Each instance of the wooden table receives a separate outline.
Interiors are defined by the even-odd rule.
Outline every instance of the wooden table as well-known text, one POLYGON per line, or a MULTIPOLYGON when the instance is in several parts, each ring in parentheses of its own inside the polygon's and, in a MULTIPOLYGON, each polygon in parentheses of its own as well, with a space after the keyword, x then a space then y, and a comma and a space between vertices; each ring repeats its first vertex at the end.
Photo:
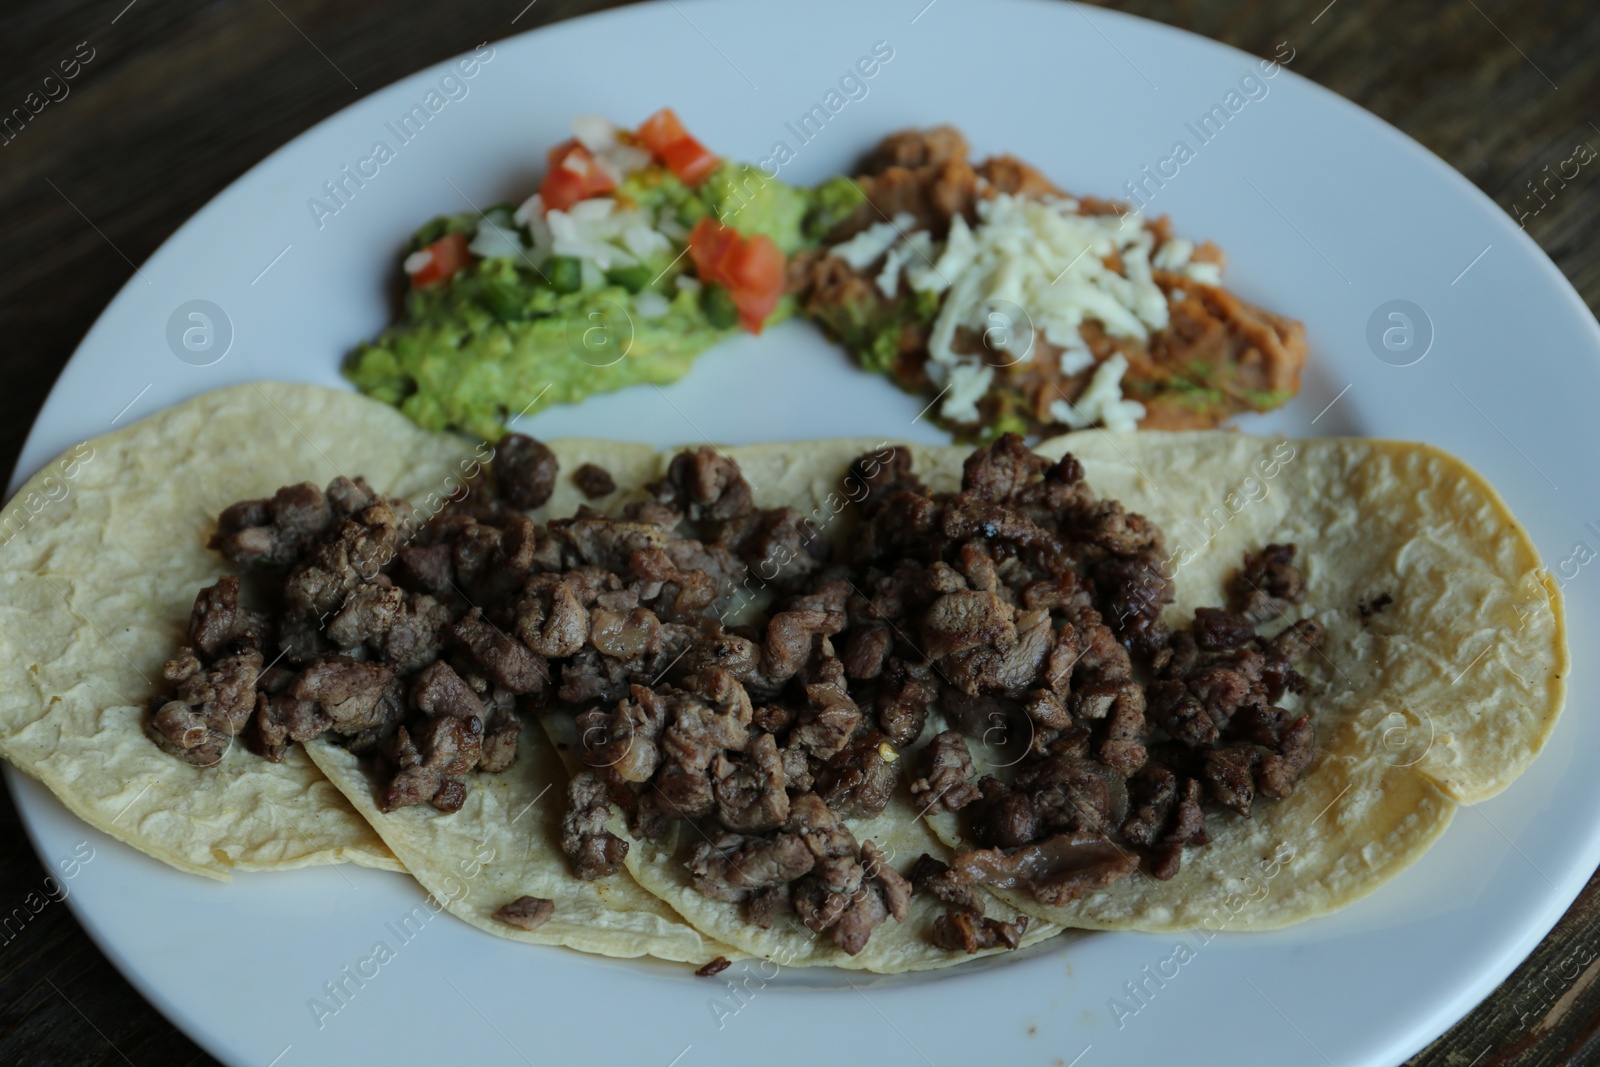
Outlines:
MULTIPOLYGON (((83 333, 140 263, 185 219, 265 154, 361 94, 473 45, 611 4, 563 0, 393 0, 213 0, 9 0, 0 16, 0 111, 21 105, 64 60, 78 65, 65 97, 47 105, 0 150, 0 459, 8 470, 48 389, 83 333)), ((1528 183, 1570 156, 1582 141, 1599 147, 1600 13, 1590 0, 1343 0, 1254 5, 1220 0, 1133 0, 1115 5, 1267 56, 1287 37, 1298 50, 1294 69, 1361 104, 1416 138, 1470 178, 1509 213, 1532 211, 1525 225, 1593 307, 1600 298, 1600 179, 1587 169, 1546 204, 1531 198, 1528 183)), ((9 941, 0 933, 0 1064, 184 1065, 213 1062, 139 997, 88 939, 63 905, 50 904, 9 941)), ((1600 1063, 1600 881, 1597 875, 1553 932, 1498 991, 1412 1062, 1427 1067, 1600 1063)), ((0 913, 23 901, 45 878, 8 797, 0 801, 0 913)))

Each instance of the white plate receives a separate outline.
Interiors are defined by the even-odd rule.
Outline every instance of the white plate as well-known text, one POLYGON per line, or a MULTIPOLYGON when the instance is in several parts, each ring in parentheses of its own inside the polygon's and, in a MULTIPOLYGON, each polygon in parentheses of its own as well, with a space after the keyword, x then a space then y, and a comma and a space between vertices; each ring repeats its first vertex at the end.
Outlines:
MULTIPOLYGON (((1437 847, 1385 889, 1334 916, 1268 935, 1077 937, 1026 958, 896 982, 790 973, 739 997, 682 969, 608 961, 499 941, 445 917, 429 924, 319 1028, 308 1003, 373 948, 422 897, 403 876, 333 868, 213 884, 176 873, 86 829, 32 782, 8 776, 38 851, 50 865, 87 839, 97 853, 70 885, 75 913, 128 979, 200 1043, 229 1064, 598 1062, 637 1065, 809 1062, 835 1042, 868 1061, 940 1064, 984 1062, 1093 1065, 1141 1062, 1395 1064, 1443 1030, 1496 985, 1556 921, 1600 859, 1600 784, 1575 754, 1596 749, 1595 673, 1578 664, 1568 710, 1546 755, 1501 798, 1461 813, 1437 847), (1162 986, 1146 978, 1182 939, 1196 955, 1162 986), (1119 1024, 1110 1001, 1144 980, 1149 1000, 1119 1024)), ((887 130, 950 120, 969 132, 978 152, 1016 151, 1071 189, 1113 196, 1165 156, 1257 64, 1253 57, 1156 24, 1079 6, 1022 2, 744 4, 683 1, 587 17, 496 45, 490 62, 319 229, 307 201, 361 159, 448 69, 424 71, 347 108, 262 162, 193 218, 144 265, 89 333, 41 413, 18 468, 27 473, 76 441, 221 384, 271 377, 337 384, 340 355, 389 321, 397 253, 412 228, 436 213, 523 195, 575 111, 635 121, 667 102, 717 151, 760 161, 780 139, 799 149, 782 177, 808 183, 840 170, 887 130), (177 360, 165 341, 170 316, 189 300, 213 301, 232 323, 231 350, 204 368, 177 360), (804 147, 788 129, 880 40, 894 58, 804 147)), ((1315 348, 1304 395, 1263 427, 1427 439, 1466 458, 1498 485, 1554 566, 1581 541, 1600 548, 1597 478, 1585 429, 1600 391, 1600 330, 1559 272, 1488 199, 1426 151, 1360 109, 1292 74, 1279 73, 1159 190, 1152 207, 1232 254, 1231 282, 1243 295, 1305 320, 1315 348), (1392 300, 1413 301, 1433 324, 1427 355, 1374 356, 1367 331, 1376 309, 1392 300)), ((806 326, 792 325, 718 349, 664 395, 638 388, 530 419, 533 433, 614 435, 660 444, 862 434, 932 435, 915 400, 855 370, 806 326)), ((1600 577, 1583 569, 1566 586, 1573 648, 1595 648, 1600 577)))

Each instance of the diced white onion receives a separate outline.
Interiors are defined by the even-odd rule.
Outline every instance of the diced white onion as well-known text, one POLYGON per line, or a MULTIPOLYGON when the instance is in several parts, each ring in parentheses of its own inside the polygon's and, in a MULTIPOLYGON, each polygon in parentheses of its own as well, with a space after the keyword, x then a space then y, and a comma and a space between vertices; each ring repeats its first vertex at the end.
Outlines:
POLYGON ((409 254, 403 262, 403 269, 408 274, 415 274, 425 269, 432 263, 433 257, 429 249, 425 248, 409 254))
POLYGON ((633 299, 635 312, 641 317, 647 319, 659 318, 667 314, 671 306, 670 302, 664 295, 653 290, 646 289, 636 294, 633 299))
POLYGON ((617 128, 607 117, 591 114, 576 115, 572 120, 571 125, 574 136, 582 145, 592 153, 598 153, 616 143, 617 128))

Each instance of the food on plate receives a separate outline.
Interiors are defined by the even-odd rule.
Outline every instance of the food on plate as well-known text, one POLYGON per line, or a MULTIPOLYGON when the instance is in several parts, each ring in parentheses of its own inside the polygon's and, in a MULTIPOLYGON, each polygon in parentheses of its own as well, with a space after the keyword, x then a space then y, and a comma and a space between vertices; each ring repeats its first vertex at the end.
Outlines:
MULTIPOLYGON (((1147 759, 1130 777, 1115 773, 1118 753, 1082 748, 1075 736, 1102 695, 1091 687, 1080 711, 1075 669, 1066 720, 1025 681, 1016 693, 994 693, 1006 707, 1006 730, 962 737, 978 772, 957 777, 979 795, 927 808, 936 832, 956 849, 954 882, 987 885, 1023 912, 1071 927, 1265 930, 1324 913, 1367 894, 1414 861, 1447 826, 1456 808, 1496 795, 1529 766, 1549 736, 1563 703, 1569 662, 1559 595, 1526 535, 1492 487, 1459 461, 1429 446, 1354 439, 1275 442, 1232 434, 1148 434, 1120 443, 1099 435, 1073 435, 1041 446, 1042 463, 1070 453, 1099 492, 1131 503, 1168 538, 1159 556, 1174 572, 1166 640, 1134 645, 1135 679, 1123 681, 1117 698, 1145 704, 1147 759), (1095 833, 1141 858, 1140 872, 1062 894, 1036 876, 1061 862, 1062 842, 1095 833), (1184 852, 1181 870, 1167 859, 1176 840, 1209 840, 1184 852), (1286 771, 1300 776, 1286 792, 1286 771)), ((942 761, 925 754, 924 771, 960 763, 960 752, 942 761)), ((939 727, 960 725, 947 704, 939 727)))
MULTIPOLYGON (((37 497, 45 502, 0 549, 0 755, 50 788, 74 813, 104 832, 178 868, 226 880, 232 872, 343 862, 400 869, 390 850, 301 751, 274 765, 227 741, 208 750, 212 767, 187 765, 158 750, 143 735, 148 699, 163 682, 163 664, 185 640, 196 589, 214 583, 223 562, 204 547, 218 512, 244 491, 268 491, 309 471, 332 472, 320 453, 336 453, 346 439, 394 435, 384 424, 404 421, 374 405, 347 406, 323 393, 263 384, 210 394, 79 446, 69 478, 53 463, 20 490, 4 512, 11 517, 37 497), (271 404, 291 404, 304 435, 292 431, 271 404)), ((363 469, 386 484, 407 488, 409 472, 428 470, 418 454, 395 448, 373 455, 363 469)))
POLYGON ((934 397, 933 413, 961 437, 990 439, 1005 431, 1046 434, 1102 425, 1111 430, 1213 428, 1236 413, 1277 408, 1297 394, 1307 346, 1302 324, 1249 304, 1221 286, 1225 257, 1217 246, 1176 237, 1166 217, 1146 220, 1123 203, 1065 194, 1038 170, 1008 155, 971 163, 967 141, 957 129, 946 127, 890 134, 867 158, 853 181, 867 200, 829 231, 820 251, 808 255, 804 311, 843 343, 865 368, 885 373, 904 388, 934 397))
POLYGON ((1479 475, 1431 447, 1350 439, 1296 442, 1215 433, 1067 435, 1031 451, 1014 435, 975 450, 866 440, 682 450, 507 434, 491 447, 420 429, 383 403, 315 387, 262 384, 220 390, 90 444, 108 473, 78 485, 73 509, 0 549, 0 580, 26 594, 0 633, 10 645, 0 751, 121 838, 179 866, 247 831, 255 849, 283 849, 298 830, 353 819, 453 913, 501 937, 704 964, 741 955, 884 972, 936 967, 1046 939, 1064 926, 1165 929, 1209 923, 1254 930, 1313 916, 1370 892, 1421 854, 1456 809, 1500 791, 1535 758, 1561 710, 1567 661, 1560 601, 1525 534, 1479 475), (103 763, 185 786, 183 798, 154 806, 82 768, 103 763), (150 599, 136 626, 100 625, 78 595, 150 599), (290 786, 304 789, 278 825, 259 812, 290 786), (55 574, 72 583, 58 606, 38 591, 55 574), (106 672, 124 651, 135 679, 106 672), (85 666, 114 682, 98 696, 85 666), (204 804, 234 804, 215 823, 204 804), (136 817, 119 827, 112 800, 136 817))
POLYGON ((344 372, 362 391, 396 405, 427 429, 453 428, 494 440, 508 418, 638 383, 666 384, 685 375, 699 353, 742 330, 754 333, 792 313, 794 299, 785 299, 789 257, 811 242, 804 231, 812 206, 809 193, 767 177, 749 165, 721 160, 687 132, 670 109, 662 109, 631 132, 595 115, 573 120, 574 137, 550 150, 541 187, 524 202, 436 218, 416 234, 403 264, 409 280, 405 319, 351 354, 344 372))
POLYGON ((698 354, 742 329, 753 334, 799 310, 843 344, 865 369, 886 373, 905 389, 933 397, 932 415, 964 439, 992 439, 1003 432, 1048 433, 1089 427, 1185 429, 1212 427, 1241 412, 1271 410, 1296 395, 1307 348, 1302 325, 1245 302, 1222 287, 1223 252, 1177 237, 1164 217, 1151 221, 1112 201, 1067 196, 1036 170, 1007 155, 972 164, 965 138, 951 126, 890 134, 853 176, 838 175, 810 189, 795 188, 750 165, 719 159, 664 108, 631 132, 593 115, 573 120, 574 137, 550 150, 540 190, 522 203, 436 218, 416 234, 404 264, 409 283, 406 318, 351 354, 345 372, 362 391, 393 404, 428 429, 455 428, 494 440, 508 418, 641 382, 664 384, 685 375, 698 354))

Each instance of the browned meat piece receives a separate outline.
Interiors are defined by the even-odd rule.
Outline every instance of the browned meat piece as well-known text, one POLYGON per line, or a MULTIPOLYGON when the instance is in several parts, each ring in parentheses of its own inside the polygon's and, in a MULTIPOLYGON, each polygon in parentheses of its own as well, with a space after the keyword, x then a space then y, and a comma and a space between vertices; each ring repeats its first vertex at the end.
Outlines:
POLYGON ((711 765, 717 820, 728 830, 747 833, 761 832, 778 828, 788 819, 789 805, 782 763, 775 740, 770 734, 762 733, 749 742, 743 754, 718 753, 711 765))
MULTIPOLYGON (((941 666, 941 672, 948 681, 969 694, 976 695, 981 692, 999 692, 1020 697, 1032 684, 1056 641, 1049 613, 1044 611, 1022 612, 1015 621, 1015 643, 998 647, 983 646, 948 657, 941 666)), ((995 594, 982 593, 976 595, 991 596, 995 594)))
POLYGON ((784 886, 811 871, 816 862, 812 852, 800 837, 791 832, 780 832, 769 838, 749 837, 732 833, 720 834, 715 841, 703 841, 694 848, 688 866, 697 890, 714 899, 728 901, 747 900, 761 890, 784 886))
POLYGON ((428 594, 407 591, 399 610, 392 618, 388 627, 372 643, 374 651, 386 662, 392 664, 399 673, 409 673, 437 660, 443 651, 445 631, 451 621, 451 611, 428 594))
POLYGON ((1094 581, 1104 617, 1109 620, 1113 631, 1131 650, 1142 655, 1152 655, 1167 643, 1167 629, 1161 618, 1162 608, 1173 600, 1172 583, 1162 572, 1167 565, 1154 549, 1133 555, 1113 557, 1103 561, 1094 568, 1094 581))
POLYGON ((450 544, 438 544, 429 546, 407 545, 398 550, 399 577, 406 583, 436 597, 448 597, 455 589, 457 584, 453 561, 453 552, 450 544))
POLYGON ((424 721, 412 732, 401 726, 396 748, 402 755, 398 761, 404 765, 380 803, 380 809, 387 811, 430 800, 443 810, 458 810, 464 797, 464 786, 453 778, 477 767, 482 750, 483 726, 479 719, 442 716, 424 721))
POLYGON ((605 829, 610 811, 605 785, 593 771, 584 771, 573 776, 568 785, 568 808, 562 819, 562 848, 568 857, 575 875, 581 879, 591 881, 617 873, 629 848, 628 843, 605 829))
POLYGON ((1254 773, 1261 756, 1253 745, 1230 745, 1212 750, 1207 754, 1202 774, 1209 799, 1236 812, 1241 816, 1249 817, 1255 792, 1254 773))
POLYGON ((328 637, 342 650, 349 650, 387 631, 394 623, 402 609, 405 598, 404 591, 395 586, 371 584, 358 587, 346 598, 327 626, 328 637))
POLYGON ((1212 657, 1190 674, 1187 683, 1190 692, 1201 701, 1207 713, 1220 729, 1226 730, 1232 717, 1240 708, 1266 702, 1266 692, 1262 677, 1265 659, 1257 649, 1247 648, 1212 657))
POLYGON ((696 977, 713 977, 719 974, 731 966, 731 961, 723 956, 717 956, 694 971, 696 977))
POLYGON ((822 561, 826 545, 815 522, 791 506, 747 512, 724 526, 719 542, 732 549, 751 571, 764 582, 790 584, 815 571, 822 561))
POLYGON ((771 680, 780 681, 793 677, 810 661, 820 639, 839 633, 844 627, 846 620, 842 613, 816 610, 787 610, 776 613, 769 622, 762 657, 762 672, 771 680))
POLYGON ((963 464, 962 490, 988 502, 1005 503, 1031 483, 1040 479, 1051 466, 1051 462, 1033 452, 1018 434, 1008 433, 973 452, 963 464))
POLYGON ((1209 839, 1204 827, 1204 815, 1202 806, 1203 788, 1199 780, 1191 778, 1183 781, 1180 787, 1171 829, 1153 846, 1151 875, 1158 880, 1167 880, 1175 876, 1181 868, 1182 849, 1189 844, 1203 844, 1209 839))
POLYGON ((1311 619, 1302 619, 1285 628, 1268 642, 1268 653, 1273 658, 1288 664, 1297 662, 1320 644, 1324 636, 1324 631, 1320 625, 1311 619))
POLYGON ((1102 763, 1066 755, 1054 755, 1042 761, 1025 766, 1016 776, 1016 786, 1031 798, 1041 833, 1062 832, 1110 835, 1117 832, 1128 814, 1128 791, 1124 778, 1118 771, 1102 763))
POLYGON ((998 888, 1026 888, 1044 904, 1059 905, 1111 884, 1134 870, 1137 864, 1136 858, 1107 838, 1093 834, 1067 835, 1062 834, 1027 845, 1008 854, 997 849, 976 850, 957 853, 949 864, 959 877, 998 888))
POLYGON ((1217 726, 1198 699, 1193 696, 1181 682, 1161 681, 1152 684, 1147 691, 1147 717, 1175 740, 1190 747, 1197 747, 1213 744, 1220 735, 1217 726))
POLYGON ((913 472, 912 454, 904 448, 890 446, 877 452, 863 454, 852 463, 845 486, 853 498, 864 489, 866 494, 858 500, 863 514, 870 515, 889 493, 902 490, 916 496, 925 493, 925 487, 913 472))
POLYGON ((493 918, 508 925, 524 930, 531 931, 545 924, 553 915, 554 907, 553 900, 524 895, 506 904, 495 911, 493 918))
POLYGON ((625 613, 597 605, 590 614, 589 643, 603 654, 625 661, 631 661, 660 653, 662 646, 661 624, 656 615, 647 608, 635 607, 625 613))
POLYGON ((984 894, 973 882, 954 871, 943 862, 924 852, 912 866, 909 876, 914 892, 930 894, 940 901, 958 909, 979 913, 984 909, 984 894))
POLYGON ((1013 619, 1013 608, 995 593, 969 590, 947 593, 933 603, 920 622, 925 655, 935 660, 957 653, 986 646, 999 649, 1011 648, 1017 644, 1017 631, 1013 619))
POLYGON ((204 588, 196 597, 189 623, 189 643, 204 659, 213 659, 236 646, 248 646, 264 652, 270 645, 271 624, 264 615, 239 607, 240 583, 238 577, 222 576, 214 585, 204 588))
POLYGON ((484 704, 475 691, 444 661, 435 661, 419 673, 413 682, 411 694, 412 700, 419 710, 430 716, 450 716, 460 718, 476 717, 481 719, 485 717, 484 704))
POLYGON ((919 755, 921 776, 912 781, 909 788, 912 796, 924 812, 936 808, 954 812, 981 798, 980 790, 972 782, 975 773, 970 753, 963 737, 956 730, 945 730, 934 737, 919 755))
POLYGON ((557 458, 544 444, 533 438, 517 433, 508 433, 496 444, 491 468, 504 501, 515 508, 526 510, 538 509, 547 502, 554 489, 559 469, 557 458))
POLYGON ((1120 689, 1106 719, 1104 730, 1096 755, 1101 763, 1112 768, 1125 777, 1132 774, 1147 761, 1147 749, 1140 739, 1144 736, 1146 703, 1144 690, 1134 684, 1124 684, 1120 689))
POLYGON ((576 582, 549 574, 540 574, 529 580, 522 597, 514 606, 516 636, 534 653, 552 658, 571 656, 582 648, 589 632, 590 622, 588 610, 579 598, 576 582))
POLYGON ((716 706, 695 694, 685 692, 676 695, 672 702, 671 720, 662 733, 660 746, 664 756, 685 768, 698 773, 706 771, 722 750, 742 751, 750 740, 749 728, 753 719, 753 710, 747 697, 727 707, 716 706))
POLYGON ((1155 844, 1167 822, 1177 798, 1177 778, 1169 768, 1158 763, 1151 763, 1144 767, 1128 781, 1129 812, 1120 829, 1122 836, 1135 845, 1149 847, 1155 844))
POLYGON ((548 674, 543 661, 519 641, 503 632, 483 617, 481 609, 474 607, 450 629, 453 636, 464 645, 474 659, 496 683, 518 695, 541 691, 548 674))
POLYGON ((814 684, 805 687, 807 707, 801 711, 790 735, 790 742, 818 760, 827 760, 842 751, 862 724, 863 716, 854 701, 838 685, 814 684))
POLYGON ((1011 788, 992 776, 986 776, 977 783, 982 797, 969 807, 969 823, 973 836, 981 846, 1011 848, 1027 844, 1035 838, 1038 826, 1032 803, 1026 793, 1011 788))
POLYGON ((852 679, 865 680, 876 678, 882 673, 886 659, 894 644, 894 633, 887 626, 868 626, 851 629, 841 657, 847 676, 852 679))
POLYGON ((1243 566, 1233 580, 1232 591, 1242 613, 1258 622, 1281 616, 1285 604, 1300 604, 1304 598, 1304 580, 1300 571, 1293 563, 1297 546, 1290 544, 1268 544, 1258 553, 1245 555, 1243 566))
POLYGON ((560 684, 557 694, 559 700, 570 705, 584 705, 596 703, 611 703, 624 697, 635 680, 635 673, 626 662, 604 655, 591 647, 586 647, 560 665, 560 684))
POLYGON ((888 859, 872 840, 865 840, 861 846, 861 861, 866 878, 877 885, 882 892, 889 915, 897 921, 903 920, 907 914, 913 890, 911 882, 889 865, 888 859))
POLYGON ((877 724, 892 744, 901 747, 909 745, 920 736, 925 725, 928 707, 939 693, 933 684, 905 674, 902 667, 903 680, 880 691, 876 701, 877 724))
POLYGON ((496 773, 506 770, 515 762, 518 742, 522 728, 522 721, 513 714, 492 727, 486 724, 481 754, 478 765, 479 770, 490 773, 496 773))
POLYGON ((715 795, 710 776, 710 768, 698 769, 687 768, 674 760, 664 760, 652 781, 652 789, 645 797, 658 805, 667 818, 695 819, 711 815, 715 809, 715 795))
POLYGON ((293 699, 317 702, 332 721, 332 729, 344 735, 382 724, 386 713, 383 702, 386 691, 395 678, 394 668, 389 665, 355 660, 346 656, 334 656, 314 663, 299 674, 287 691, 293 699))
POLYGON ((270 696, 261 692, 257 695, 256 710, 257 729, 263 742, 272 747, 282 746, 289 742, 304 742, 314 739, 333 726, 333 721, 316 701, 296 699, 286 693, 270 696))
POLYGON ((145 732, 165 750, 199 767, 213 766, 228 752, 232 738, 242 733, 251 720, 257 701, 255 687, 263 667, 261 653, 253 649, 220 658, 206 669, 187 647, 163 668, 164 679, 176 687, 171 699, 152 701, 154 712, 145 725, 145 732))
POLYGON ((391 502, 380 501, 353 516, 337 522, 328 537, 314 544, 306 553, 301 563, 291 572, 284 591, 285 611, 290 617, 323 619, 342 609, 347 598, 364 584, 378 582, 383 570, 395 557, 404 539, 391 502))
POLYGON ((1224 609, 1203 607, 1196 609, 1191 629, 1198 648, 1204 651, 1223 651, 1238 648, 1250 643, 1255 637, 1255 623, 1248 617, 1230 612, 1224 609))
POLYGON ((815 771, 813 789, 831 809, 847 818, 877 814, 885 809, 898 783, 894 765, 883 753, 887 740, 876 731, 871 730, 822 763, 815 771))
POLYGON ((573 481, 586 498, 592 500, 609 495, 617 490, 616 484, 611 474, 604 467, 591 463, 584 463, 573 473, 573 481))
POLYGON ((1292 793, 1295 783, 1309 766, 1314 753, 1314 730, 1309 715, 1301 715, 1283 733, 1279 751, 1266 754, 1257 770, 1255 782, 1257 790, 1263 795, 1281 799, 1292 793))
POLYGON ((752 499, 751 489, 736 464, 710 446, 702 446, 698 450, 678 453, 670 463, 665 478, 649 486, 657 503, 671 507, 685 514, 691 522, 722 522, 735 518, 751 507, 752 499))
POLYGON ((1014 949, 1018 947, 1029 923, 1028 916, 1019 915, 1010 923, 961 909, 950 909, 934 920, 931 940, 939 947, 970 954, 996 947, 1014 949))
POLYGON ((218 520, 218 529, 209 542, 209 547, 235 563, 281 566, 295 562, 308 546, 325 531, 333 517, 325 494, 312 482, 280 488, 273 497, 236 503, 222 512, 218 520))

